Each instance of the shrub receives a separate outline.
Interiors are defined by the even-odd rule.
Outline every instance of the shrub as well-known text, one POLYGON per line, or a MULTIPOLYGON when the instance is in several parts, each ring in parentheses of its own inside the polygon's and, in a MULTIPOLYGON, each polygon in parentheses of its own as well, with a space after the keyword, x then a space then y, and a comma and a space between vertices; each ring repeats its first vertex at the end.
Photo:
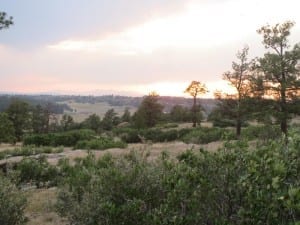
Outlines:
POLYGON ((33 134, 25 137, 22 144, 26 145, 47 146, 64 146, 71 147, 76 145, 78 141, 86 140, 90 140, 96 135, 94 131, 85 129, 80 129, 82 130, 75 130, 64 132, 57 133, 41 134, 33 134))
POLYGON ((222 138, 225 134, 228 139, 232 139, 234 138, 234 134, 231 131, 219 128, 213 128, 201 127, 199 128, 190 130, 190 132, 189 132, 182 137, 182 140, 186 143, 201 144, 205 144, 216 141, 222 140, 222 138))
POLYGON ((4 177, 0 174, 0 224, 7 225, 18 225, 25 224, 26 220, 24 213, 24 209, 26 205, 26 200, 24 196, 8 179, 4 177))
POLYGON ((160 129, 141 129, 125 128, 121 128, 119 129, 115 129, 114 133, 119 136, 122 140, 123 141, 127 143, 137 143, 141 142, 141 137, 145 138, 145 140, 148 140, 154 142, 158 142, 173 141, 177 139, 178 139, 178 131, 174 129, 163 131, 160 129))
POLYGON ((216 152, 209 152, 202 150, 198 152, 190 150, 178 156, 178 161, 174 161, 165 154, 155 161, 149 160, 143 155, 132 152, 115 160, 110 154, 98 160, 92 155, 84 159, 77 160, 74 166, 65 161, 60 166, 65 178, 64 185, 59 193, 58 202, 58 209, 61 215, 67 218, 71 224, 77 225, 120 224, 144 224, 148 225, 159 224, 187 225, 202 224, 298 224, 300 220, 300 153, 299 149, 300 137, 298 132, 291 132, 293 136, 289 138, 288 147, 284 142, 278 141, 262 145, 256 149, 249 148, 247 143, 242 141, 226 142, 224 147, 216 152))
POLYGON ((137 143, 141 142, 139 135, 141 132, 140 130, 132 128, 116 128, 113 130, 114 134, 115 134, 121 138, 121 140, 127 143, 137 143))
POLYGON ((282 134, 279 126, 273 125, 274 126, 268 125, 264 125, 266 126, 250 126, 242 130, 242 137, 246 138, 249 140, 256 140, 254 139, 261 140, 274 140, 281 137, 282 134))
POLYGON ((30 158, 28 157, 24 158, 17 164, 15 169, 18 175, 18 179, 19 185, 25 184, 29 183, 33 185, 36 185, 38 188, 47 186, 47 187, 56 185, 58 180, 58 176, 59 174, 57 168, 54 166, 49 164, 46 159, 45 156, 41 156, 37 158, 30 158))
POLYGON ((124 148, 128 145, 127 144, 121 141, 115 141, 111 138, 104 137, 100 137, 96 139, 80 141, 76 144, 75 149, 87 149, 98 150, 102 150, 110 148, 124 148))
POLYGON ((89 156, 86 160, 80 160, 71 168, 67 166, 67 170, 71 177, 67 177, 65 188, 59 194, 57 207, 60 215, 67 217, 70 223, 78 225, 115 224, 149 224, 149 217, 154 209, 159 206, 165 195, 162 189, 161 181, 164 175, 160 169, 151 165, 142 156, 132 153, 115 161, 109 154, 97 162, 94 157, 89 156))

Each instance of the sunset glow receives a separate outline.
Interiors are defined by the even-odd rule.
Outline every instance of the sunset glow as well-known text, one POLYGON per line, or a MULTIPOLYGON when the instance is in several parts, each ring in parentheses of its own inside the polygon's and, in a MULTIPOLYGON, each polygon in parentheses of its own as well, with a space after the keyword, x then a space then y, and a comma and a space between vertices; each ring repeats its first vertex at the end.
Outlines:
MULTIPOLYGON (((82 12, 80 3, 76 3, 70 12, 65 12, 58 10, 47 13, 40 11, 36 11, 32 18, 20 12, 16 6, 8 1, 5 5, 9 14, 16 17, 15 25, 1 33, 3 40, 0 44, 1 90, 5 91, 32 93, 32 92, 81 93, 97 94, 114 92, 128 94, 143 95, 156 90, 160 95, 189 96, 183 93, 187 85, 193 80, 204 82, 210 91, 204 96, 213 97, 214 90, 221 90, 228 93, 234 91, 222 79, 222 74, 231 68, 231 63, 235 58, 235 53, 247 43, 250 47, 250 57, 264 54, 264 49, 261 43, 261 37, 255 32, 259 27, 268 23, 272 24, 289 20, 295 21, 296 25, 292 31, 291 41, 296 42, 300 40, 300 15, 298 11, 298 3, 294 0, 283 0, 247 1, 234 0, 208 1, 193 0, 168 2, 134 2, 139 6, 135 9, 126 4, 127 10, 118 9, 116 5, 107 1, 101 1, 86 4, 86 10, 82 12), (42 17, 46 19, 39 22, 33 19, 42 17), (23 31, 24 27, 28 27, 28 33, 23 31), (52 20, 53 16, 57 17, 57 21, 52 20), (112 10, 107 14, 106 9, 112 10)), ((25 7, 29 7, 30 3, 21 3, 25 7)), ((41 7, 45 7, 43 3, 35 3, 41 7)))

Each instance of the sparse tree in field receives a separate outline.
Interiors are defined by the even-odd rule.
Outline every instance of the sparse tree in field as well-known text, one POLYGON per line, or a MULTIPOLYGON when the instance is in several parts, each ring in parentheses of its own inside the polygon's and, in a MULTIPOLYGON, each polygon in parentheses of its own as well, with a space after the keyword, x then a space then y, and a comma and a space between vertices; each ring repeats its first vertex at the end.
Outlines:
POLYGON ((274 26, 267 25, 260 28, 257 32, 262 35, 265 48, 269 50, 262 58, 258 58, 257 61, 256 68, 260 75, 265 93, 265 97, 268 97, 274 99, 274 109, 278 112, 274 115, 280 124, 281 130, 287 139, 289 113, 290 113, 294 104, 299 101, 300 91, 300 70, 299 66, 300 56, 300 47, 299 43, 291 47, 289 44, 288 38, 290 35, 290 31, 294 24, 293 22, 288 21, 281 24, 277 24, 274 26))
POLYGON ((197 122, 200 123, 197 120, 197 114, 199 114, 199 106, 197 106, 197 96, 202 95, 208 92, 208 91, 205 85, 198 81, 192 81, 190 85, 186 88, 185 93, 186 93, 190 94, 193 98, 193 104, 192 108, 193 116, 192 123, 193 121, 193 127, 196 127, 197 122))
POLYGON ((6 112, 7 113, 10 120, 13 124, 17 141, 20 141, 23 135, 26 130, 28 131, 30 127, 31 123, 30 119, 31 117, 29 104, 23 101, 16 99, 11 102, 11 103, 7 109, 6 112))
POLYGON ((7 16, 6 12, 0 12, 0 30, 8 28, 9 26, 13 25, 13 17, 7 17, 7 16))
POLYGON ((216 110, 220 111, 219 115, 221 114, 223 118, 231 119, 235 121, 236 133, 237 138, 239 138, 241 134, 241 130, 242 124, 246 119, 248 115, 249 109, 247 106, 249 101, 246 101, 249 99, 251 91, 250 78, 250 63, 247 58, 249 49, 247 46, 242 49, 243 50, 238 52, 236 56, 237 56, 238 62, 232 62, 232 70, 224 73, 222 78, 230 83, 229 84, 234 88, 235 93, 233 94, 223 93, 219 92, 215 93, 215 97, 219 100, 217 106, 216 110))
POLYGON ((137 111, 134 115, 133 118, 135 126, 140 128, 149 127, 154 127, 162 117, 163 113, 163 106, 158 102, 159 98, 158 94, 154 92, 153 92, 148 95, 149 96, 144 97, 144 98, 137 111))

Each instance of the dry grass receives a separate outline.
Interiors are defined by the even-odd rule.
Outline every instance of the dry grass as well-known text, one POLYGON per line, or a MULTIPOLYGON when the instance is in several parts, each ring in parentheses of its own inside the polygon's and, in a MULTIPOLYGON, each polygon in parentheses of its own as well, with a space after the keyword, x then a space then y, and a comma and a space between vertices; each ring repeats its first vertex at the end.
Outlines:
POLYGON ((27 216, 29 221, 28 221, 27 225, 63 225, 67 224, 55 211, 55 204, 57 192, 57 188, 52 188, 48 189, 35 189, 28 191, 27 192, 27 198, 28 204, 25 210, 26 216, 27 216))
MULTIPOLYGON (((68 114, 72 116, 75 122, 81 122, 93 114, 96 114, 102 118, 108 110, 113 108, 118 115, 121 116, 125 110, 126 106, 112 106, 110 105, 106 102, 102 102, 93 104, 89 103, 78 103, 73 101, 70 101, 66 102, 62 102, 67 104, 76 112, 71 112, 67 111, 66 114, 68 114)), ((136 108, 130 107, 130 112, 133 113, 136 111, 136 108)))

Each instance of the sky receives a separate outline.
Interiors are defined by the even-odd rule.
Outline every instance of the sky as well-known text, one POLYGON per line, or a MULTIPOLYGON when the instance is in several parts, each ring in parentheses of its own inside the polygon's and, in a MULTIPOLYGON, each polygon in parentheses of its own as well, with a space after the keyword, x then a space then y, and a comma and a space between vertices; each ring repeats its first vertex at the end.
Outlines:
POLYGON ((280 23, 290 20, 295 22, 290 39, 292 45, 300 41, 300 0, 88 0, 53 0, 49 1, 33 0, 0 0, 0 11, 5 11, 9 16, 13 16, 14 25, 8 29, 0 31, 0 93, 101 95, 106 94, 140 96, 155 91, 160 95, 187 96, 183 91, 193 79, 205 83, 209 90, 207 97, 212 97, 215 90, 230 91, 230 87, 222 79, 222 74, 231 69, 232 61, 236 61, 236 53, 246 45, 250 48, 249 58, 262 55, 266 51, 261 43, 262 37, 255 31, 263 25, 280 23))

